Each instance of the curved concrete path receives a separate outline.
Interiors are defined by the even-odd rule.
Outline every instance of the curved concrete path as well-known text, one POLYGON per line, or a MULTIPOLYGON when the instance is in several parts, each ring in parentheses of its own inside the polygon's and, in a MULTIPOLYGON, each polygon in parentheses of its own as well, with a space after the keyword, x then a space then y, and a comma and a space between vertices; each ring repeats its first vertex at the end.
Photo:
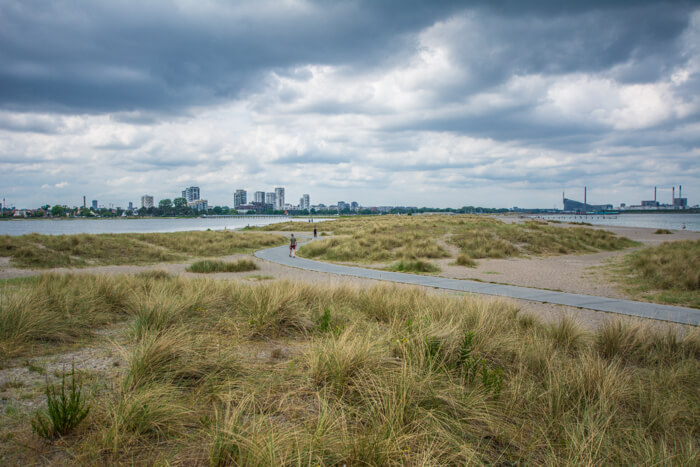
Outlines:
POLYGON ((700 325, 700 310, 689 308, 585 295, 551 291, 517 286, 494 284, 465 280, 385 271, 340 265, 299 258, 289 258, 289 246, 283 246, 257 251, 254 256, 262 259, 287 266, 320 272, 401 283, 473 293, 500 296, 583 308, 601 311, 692 325, 700 325))

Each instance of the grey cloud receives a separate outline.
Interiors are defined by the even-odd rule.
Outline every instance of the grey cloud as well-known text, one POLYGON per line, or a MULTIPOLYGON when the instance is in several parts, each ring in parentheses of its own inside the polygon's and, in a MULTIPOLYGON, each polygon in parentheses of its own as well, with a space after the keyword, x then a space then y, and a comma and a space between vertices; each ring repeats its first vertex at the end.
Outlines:
POLYGON ((272 163, 281 165, 292 164, 298 164, 302 165, 307 164, 332 164, 347 163, 356 160, 348 155, 342 154, 331 154, 318 151, 310 151, 302 153, 291 152, 272 161, 272 163))
POLYGON ((398 8, 393 12, 381 11, 369 4, 349 2, 311 4, 308 10, 294 10, 275 2, 208 3, 200 8, 193 2, 191 10, 169 1, 147 2, 85 2, 80 6, 22 0, 5 2, 0 7, 0 60, 4 64, 0 74, 0 105, 6 108, 41 109, 64 111, 112 112, 145 109, 172 111, 238 97, 244 91, 260 86, 262 75, 271 69, 289 69, 310 63, 376 63, 383 60, 388 50, 399 49, 406 44, 406 33, 417 30, 452 11, 453 7, 420 5, 416 8, 398 8))

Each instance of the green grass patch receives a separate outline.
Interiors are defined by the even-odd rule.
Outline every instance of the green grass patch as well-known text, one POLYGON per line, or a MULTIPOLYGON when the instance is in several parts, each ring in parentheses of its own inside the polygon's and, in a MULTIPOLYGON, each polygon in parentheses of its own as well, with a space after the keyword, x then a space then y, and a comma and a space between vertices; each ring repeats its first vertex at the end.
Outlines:
POLYGON ((428 261, 420 260, 400 260, 400 261, 390 264, 386 269, 390 271, 420 273, 431 273, 440 272, 441 269, 436 265, 428 261))
POLYGON ((241 259, 233 262, 228 262, 217 260, 202 260, 192 263, 187 269, 187 271, 197 273, 208 273, 231 272, 242 272, 260 269, 255 262, 249 259, 241 259))
POLYGON ((674 233, 670 230, 666 229, 658 229, 653 233, 656 234, 661 234, 665 235, 669 234, 673 234, 674 233))

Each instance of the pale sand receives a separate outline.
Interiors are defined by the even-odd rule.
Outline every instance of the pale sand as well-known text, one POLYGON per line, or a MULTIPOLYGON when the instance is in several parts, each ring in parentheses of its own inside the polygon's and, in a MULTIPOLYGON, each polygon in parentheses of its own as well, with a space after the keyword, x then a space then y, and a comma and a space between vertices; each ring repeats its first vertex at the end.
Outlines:
MULTIPOLYGON (((633 248, 615 252, 601 252, 591 254, 525 258, 479 260, 476 269, 450 265, 451 259, 441 260, 442 276, 507 284, 616 298, 632 298, 606 280, 603 274, 596 273, 595 268, 603 266, 606 262, 637 249, 633 248)), ((232 255, 219 258, 228 261, 245 257, 253 259, 260 269, 255 271, 235 273, 197 274, 184 271, 190 263, 166 263, 144 266, 104 266, 75 269, 63 268, 48 270, 27 270, 14 268, 9 265, 9 258, 0 258, 0 279, 29 276, 45 272, 87 274, 128 274, 157 269, 188 277, 207 277, 222 280, 241 280, 252 283, 262 282, 271 279, 299 281, 327 286, 344 285, 371 286, 383 281, 378 281, 304 270, 268 262, 249 255, 232 255)), ((621 315, 563 306, 526 301, 482 296, 485 300, 503 300, 515 303, 525 312, 535 315, 547 322, 557 322, 566 314, 584 327, 593 330, 608 320, 621 318, 621 315)), ((655 229, 595 226, 651 246, 667 241, 700 239, 700 232, 678 231, 671 235, 658 235, 653 233, 655 229)), ((681 329, 685 326, 656 321, 639 319, 659 327, 681 329)), ((294 232, 302 240, 309 238, 309 232, 294 232)), ((456 294, 450 291, 433 290, 437 293, 456 294)), ((279 232, 288 237, 291 232, 279 232)), ((635 320, 626 316, 624 319, 635 320)))

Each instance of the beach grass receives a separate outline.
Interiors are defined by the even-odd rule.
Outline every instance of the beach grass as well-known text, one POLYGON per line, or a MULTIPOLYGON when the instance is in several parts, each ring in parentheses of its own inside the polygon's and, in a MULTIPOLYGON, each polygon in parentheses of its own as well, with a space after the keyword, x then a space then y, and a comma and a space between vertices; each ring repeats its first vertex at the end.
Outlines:
POLYGON ((700 416, 700 335, 697 328, 678 334, 623 320, 609 322, 596 332, 583 331, 571 317, 547 325, 508 302, 433 293, 424 289, 383 285, 374 287, 324 286, 276 281, 256 283, 157 276, 42 276, 35 281, 2 289, 0 344, 16 350, 0 359, 2 366, 12 365, 12 359, 38 355, 34 343, 42 342, 44 356, 60 350, 60 341, 109 327, 125 330, 116 347, 125 364, 85 376, 95 384, 83 386, 90 413, 70 435, 49 443, 32 434, 30 421, 34 410, 9 397, 0 416, 0 458, 3 464, 68 463, 75 464, 347 465, 653 465, 696 465, 700 459, 697 448, 697 421, 700 416), (28 325, 6 327, 23 319, 36 320, 28 325))
POLYGON ((700 308, 700 240, 665 242, 658 246, 643 249, 625 256, 617 263, 610 267, 611 277, 628 290, 635 298, 662 303, 690 306, 696 308, 700 308))
MULTIPOLYGON (((485 258, 503 258, 532 255, 556 255, 618 250, 637 245, 637 243, 604 230, 578 227, 550 226, 543 222, 532 221, 508 224, 492 217, 470 216, 377 216, 369 217, 346 218, 322 223, 324 230, 332 231, 334 236, 303 245, 299 250, 299 256, 330 261, 365 263, 388 263, 402 261, 410 261, 446 258, 456 258, 456 264, 471 267, 476 264, 475 260, 485 258)), ((264 227, 271 230, 280 230, 294 227, 291 222, 264 227)))
POLYGON ((10 257, 12 266, 23 268, 32 268, 83 267, 105 265, 150 264, 161 262, 183 261, 193 257, 210 257, 252 252, 258 249, 282 244, 286 241, 282 236, 255 232, 240 233, 229 231, 195 231, 187 232, 135 234, 104 234, 46 235, 32 234, 21 236, 0 236, 0 256, 10 257))
POLYGON ((240 259, 232 262, 217 260, 202 260, 192 263, 187 269, 188 272, 201 273, 238 272, 243 272, 257 270, 259 268, 255 262, 249 259, 240 259))

